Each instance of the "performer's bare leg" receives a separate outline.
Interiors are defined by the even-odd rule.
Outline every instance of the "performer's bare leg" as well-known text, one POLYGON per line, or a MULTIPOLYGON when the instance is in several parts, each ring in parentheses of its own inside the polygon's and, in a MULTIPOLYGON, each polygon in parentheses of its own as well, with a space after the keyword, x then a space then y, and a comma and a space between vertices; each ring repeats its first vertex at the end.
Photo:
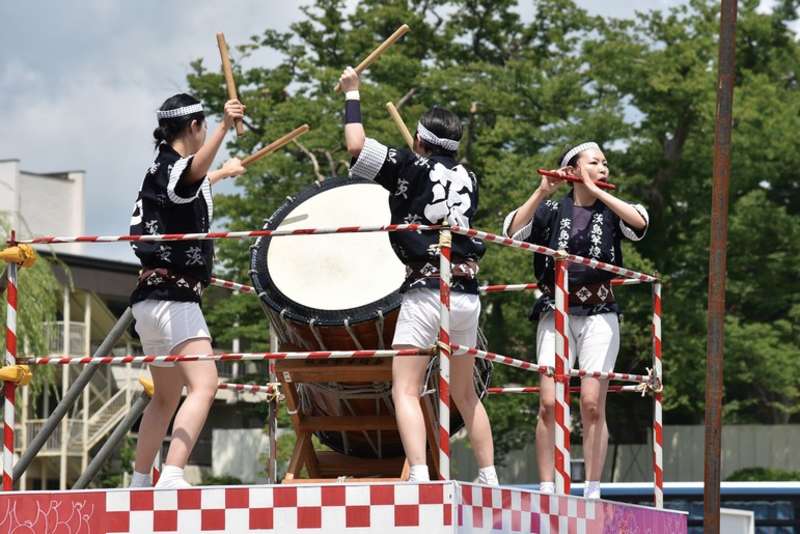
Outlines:
POLYGON ((153 396, 144 410, 139 429, 135 458, 135 472, 148 476, 158 450, 161 446, 171 420, 179 403, 183 386, 183 379, 177 367, 167 367, 149 366, 155 389, 153 396))
MULTIPOLYGON (((420 403, 420 394, 429 357, 425 356, 415 357, 399 357, 393 358, 392 367, 393 382, 392 387, 392 395, 399 432, 407 460, 411 466, 426 464, 426 436, 424 420, 420 403)), ((406 345, 394 345, 393 349, 416 349, 418 348, 406 345)))
POLYGON ((539 410, 536 431, 536 455, 540 482, 552 484, 554 479, 555 421, 554 417, 555 409, 555 380, 551 377, 541 375, 540 381, 539 410))
MULTIPOLYGON (((203 427, 217 390, 218 376, 215 361, 197 361, 195 362, 179 362, 177 366, 187 387, 187 396, 177 412, 173 426, 172 439, 166 460, 166 465, 184 467, 203 427)), ((199 339, 186 342, 175 348, 176 354, 209 354, 213 353, 209 339, 199 339)))
POLYGON ((586 468, 586 481, 600 481, 602 474, 608 442, 608 432, 606 424, 606 398, 608 387, 608 381, 594 378, 583 378, 581 386, 581 414, 583 429, 584 457, 586 468))
POLYGON ((468 434, 479 468, 494 466, 493 447, 493 440, 490 422, 484 406, 482 404, 475 390, 473 377, 475 360, 474 356, 459 355, 450 359, 450 394, 464 421, 468 434))

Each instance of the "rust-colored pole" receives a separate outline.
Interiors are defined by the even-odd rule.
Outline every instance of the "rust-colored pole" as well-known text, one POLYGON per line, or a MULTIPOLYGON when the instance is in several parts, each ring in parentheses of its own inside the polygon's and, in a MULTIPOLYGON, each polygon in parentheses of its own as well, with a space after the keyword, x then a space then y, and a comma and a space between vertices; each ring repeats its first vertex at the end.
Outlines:
POLYGON ((735 79, 735 41, 737 10, 737 0, 721 0, 717 102, 713 172, 712 205, 709 269, 705 423, 704 515, 704 533, 709 534, 720 534, 720 491, 724 334, 726 263, 728 228, 729 182, 731 166, 733 95, 735 79))

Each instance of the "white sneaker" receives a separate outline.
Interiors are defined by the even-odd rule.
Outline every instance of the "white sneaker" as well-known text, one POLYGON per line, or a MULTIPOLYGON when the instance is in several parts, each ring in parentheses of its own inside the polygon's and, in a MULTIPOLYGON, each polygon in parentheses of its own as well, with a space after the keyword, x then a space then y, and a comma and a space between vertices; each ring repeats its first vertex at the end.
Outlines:
POLYGON ((180 478, 167 478, 161 477, 155 486, 155 489, 182 489, 191 488, 194 487, 185 480, 186 479, 180 478))
POLYGON ((555 486, 554 482, 540 482, 539 487, 539 493, 551 495, 555 493, 555 486))
POLYGON ((584 498, 591 499, 601 499, 601 490, 599 482, 587 482, 584 488, 584 498))
POLYGON ((129 488, 148 488, 152 487, 151 479, 149 473, 145 474, 134 471, 129 488))

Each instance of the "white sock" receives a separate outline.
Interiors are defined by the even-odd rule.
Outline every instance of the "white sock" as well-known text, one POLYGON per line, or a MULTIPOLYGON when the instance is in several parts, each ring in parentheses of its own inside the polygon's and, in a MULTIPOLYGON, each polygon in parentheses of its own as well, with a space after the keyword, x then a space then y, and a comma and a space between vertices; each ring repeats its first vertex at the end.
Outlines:
POLYGON ((429 482, 430 480, 428 466, 425 464, 421 464, 417 465, 411 465, 409 472, 409 482, 429 482))
POLYGON ((599 499, 601 496, 600 481, 586 481, 584 488, 584 497, 590 499, 599 499))
POLYGON ((499 486, 499 482, 496 471, 495 465, 479 468, 478 484, 493 486, 499 486))
POLYGON ((152 486, 151 478, 149 473, 140 473, 134 470, 131 482, 129 487, 134 488, 144 488, 152 486))
POLYGON ((544 481, 539 483, 539 492, 543 494, 555 494, 555 486, 554 482, 550 481, 544 481))
POLYGON ((185 481, 183 477, 184 473, 184 469, 173 465, 164 465, 159 479, 156 485, 156 488, 166 488, 175 489, 192 487, 189 483, 185 481))

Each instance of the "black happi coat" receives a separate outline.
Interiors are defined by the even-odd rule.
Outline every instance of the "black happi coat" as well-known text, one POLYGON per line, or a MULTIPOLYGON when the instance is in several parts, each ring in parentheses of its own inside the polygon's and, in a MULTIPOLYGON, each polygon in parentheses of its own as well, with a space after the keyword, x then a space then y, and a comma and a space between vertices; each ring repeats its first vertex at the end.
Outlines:
MULTIPOLYGON (((351 169, 351 175, 374 180, 389 191, 389 203, 392 224, 440 224, 444 218, 452 225, 468 228, 478 206, 478 182, 475 174, 457 163, 452 157, 436 155, 426 158, 405 149, 391 148, 367 137, 364 147, 351 169)), ((396 254, 407 265, 409 274, 402 290, 424 287, 438 290, 439 284, 438 232, 391 232, 390 239, 396 254)), ((452 263, 474 262, 475 267, 485 251, 485 247, 481 241, 454 234, 452 245, 452 263)), ((478 290, 477 271, 470 276, 453 276, 451 290, 476 294, 478 290)))
MULTIPOLYGON (((623 237, 637 242, 644 237, 647 227, 641 231, 634 230, 609 208, 598 200, 589 208, 591 215, 589 224, 572 236, 573 193, 571 192, 559 201, 547 200, 540 205, 529 223, 512 236, 507 235, 515 210, 506 217, 503 227, 503 235, 556 250, 561 250, 607 263, 623 266, 623 259, 621 244, 623 237)), ((570 264, 569 277, 569 294, 576 294, 584 285, 605 282, 616 276, 607 271, 570 264)), ((533 263, 535 275, 540 286, 555 287, 555 263, 552 257, 534 253, 533 263)), ((592 315, 604 313, 620 313, 616 302, 585 306, 570 304, 569 314, 574 315, 592 315)), ((554 297, 544 294, 536 301, 530 317, 536 321, 541 313, 556 309, 554 297)), ((645 208, 637 203, 633 206, 649 225, 649 217, 645 208)))
MULTIPOLYGON (((134 235, 178 233, 200 233, 209 231, 213 213, 213 204, 208 177, 189 186, 184 179, 191 167, 193 156, 183 158, 168 144, 163 142, 158 146, 155 161, 147 171, 137 199, 131 220, 130 233, 134 235)), ((131 304, 144 300, 162 300, 200 302, 203 289, 210 282, 214 253, 213 241, 208 240, 192 241, 150 242, 135 242, 131 244, 144 270, 165 269, 170 273, 165 276, 157 273, 141 280, 131 296, 131 304)))

